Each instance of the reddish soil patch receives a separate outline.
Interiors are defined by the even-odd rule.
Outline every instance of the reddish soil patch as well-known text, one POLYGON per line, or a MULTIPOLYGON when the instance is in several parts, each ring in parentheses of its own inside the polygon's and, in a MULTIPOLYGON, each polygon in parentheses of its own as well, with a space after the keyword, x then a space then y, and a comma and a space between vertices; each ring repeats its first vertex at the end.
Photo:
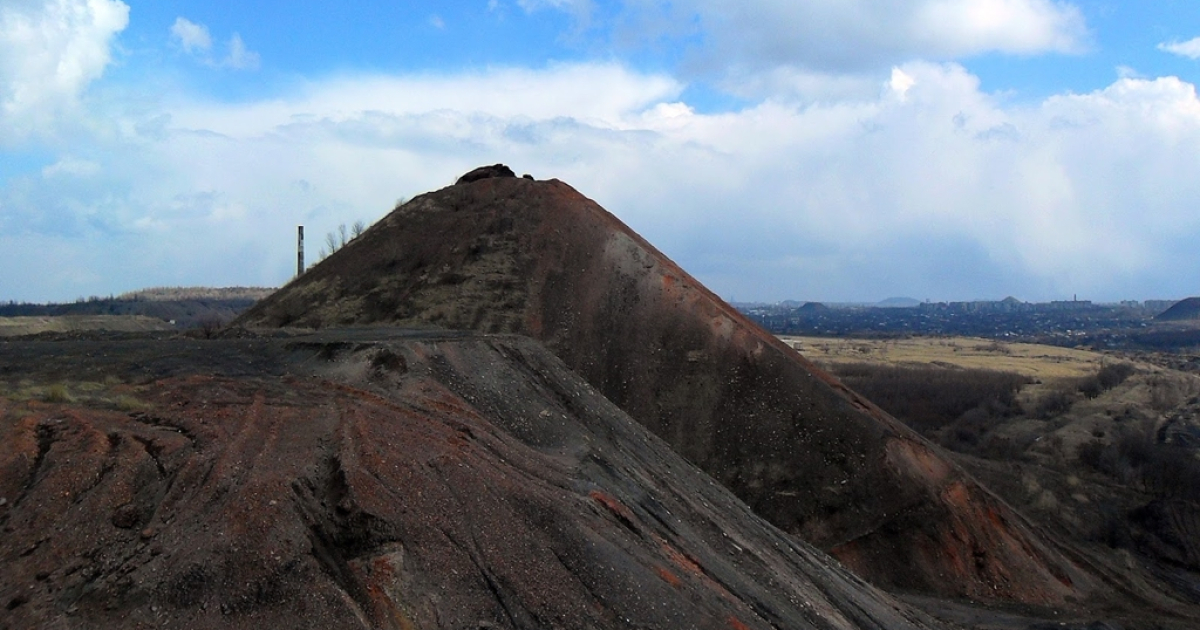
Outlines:
POLYGON ((760 519, 529 339, 359 331, 306 336, 215 340, 140 339, 0 342, 0 385, 60 382, 82 374, 100 378, 139 400, 137 411, 120 411, 104 402, 48 403, 0 397, 0 627, 379 628, 933 628, 941 625, 860 581, 812 548, 791 539, 760 519))

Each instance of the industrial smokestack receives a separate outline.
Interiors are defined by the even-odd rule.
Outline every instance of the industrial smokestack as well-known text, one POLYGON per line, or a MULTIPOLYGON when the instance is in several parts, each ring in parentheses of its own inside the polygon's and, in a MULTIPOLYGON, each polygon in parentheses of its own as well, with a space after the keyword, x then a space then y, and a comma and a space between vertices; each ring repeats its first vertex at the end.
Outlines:
POLYGON ((304 253, 304 226, 299 224, 298 229, 297 260, 297 276, 301 275, 305 272, 304 253))

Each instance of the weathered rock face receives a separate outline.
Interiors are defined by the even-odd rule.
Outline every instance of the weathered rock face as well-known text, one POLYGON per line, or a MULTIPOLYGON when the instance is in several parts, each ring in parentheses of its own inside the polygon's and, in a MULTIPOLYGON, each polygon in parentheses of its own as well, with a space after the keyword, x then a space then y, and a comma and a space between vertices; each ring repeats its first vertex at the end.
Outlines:
POLYGON ((245 313, 239 321, 247 326, 330 326, 384 323, 526 334, 540 340, 600 392, 726 486, 768 521, 833 553, 860 574, 880 585, 943 595, 1054 604, 1085 595, 1092 584, 1071 563, 1045 545, 1022 518, 946 460, 926 442, 743 317, 602 208, 559 180, 485 179, 420 196, 389 215, 348 246, 245 313))
POLYGON ((773 528, 578 378, 539 345, 527 339, 361 331, 293 337, 205 341, 19 342, 0 344, 0 379, 136 378, 144 384, 118 386, 140 409, 132 413, 73 404, 0 401, 0 628, 482 628, 914 629, 942 627, 864 583, 822 554, 773 528))

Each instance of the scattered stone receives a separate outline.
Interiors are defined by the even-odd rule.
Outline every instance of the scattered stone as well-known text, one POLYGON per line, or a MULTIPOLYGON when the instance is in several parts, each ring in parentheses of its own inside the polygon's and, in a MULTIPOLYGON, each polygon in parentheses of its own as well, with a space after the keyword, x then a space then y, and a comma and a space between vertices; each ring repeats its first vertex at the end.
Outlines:
POLYGON ((138 509, 132 503, 127 503, 115 509, 113 512, 110 520, 112 525, 120 529, 131 529, 138 523, 140 515, 138 509))

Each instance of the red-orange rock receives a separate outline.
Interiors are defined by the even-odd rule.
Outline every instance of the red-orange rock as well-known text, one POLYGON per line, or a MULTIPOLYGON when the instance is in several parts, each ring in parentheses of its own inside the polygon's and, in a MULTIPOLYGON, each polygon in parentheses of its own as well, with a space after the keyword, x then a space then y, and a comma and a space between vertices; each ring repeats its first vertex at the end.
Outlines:
POLYGON ((0 605, 0 628, 485 628, 914 629, 944 627, 864 583, 822 554, 769 526, 529 339, 359 331, 267 339, 14 342, 0 344, 0 376, 19 373, 36 382, 60 382, 72 375, 136 379, 140 410, 126 413, 93 405, 0 401, 0 605))

